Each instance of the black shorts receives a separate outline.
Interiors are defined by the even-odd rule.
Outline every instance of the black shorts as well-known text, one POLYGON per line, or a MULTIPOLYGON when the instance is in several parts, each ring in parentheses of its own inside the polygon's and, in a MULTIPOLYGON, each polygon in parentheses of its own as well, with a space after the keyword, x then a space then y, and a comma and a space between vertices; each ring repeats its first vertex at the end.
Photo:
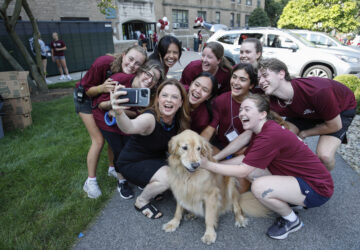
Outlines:
POLYGON ((154 158, 156 159, 149 159, 125 164, 122 162, 118 160, 116 164, 118 169, 125 179, 134 184, 143 188, 144 187, 149 183, 153 175, 162 167, 166 165, 167 165, 167 163, 166 159, 160 159, 154 158))
POLYGON ((47 57, 42 55, 41 56, 42 61, 43 59, 47 59, 47 57))
MULTIPOLYGON (((327 134, 325 135, 333 136, 340 139, 343 144, 347 143, 346 131, 347 132, 349 126, 350 126, 353 119, 355 117, 356 111, 355 109, 352 110, 346 110, 340 113, 340 117, 342 122, 342 128, 339 130, 333 133, 327 134)), ((289 118, 291 117, 285 119, 287 121, 295 125, 300 131, 309 129, 314 127, 318 124, 324 123, 324 120, 299 118, 289 118)))
POLYGON ((80 101, 79 103, 76 97, 76 89, 75 89, 73 94, 75 107, 75 112, 77 113, 92 114, 92 103, 90 98, 85 98, 84 102, 80 103, 80 101))
MULTIPOLYGON (((107 142, 110 146, 113 152, 114 156, 114 162, 116 162, 121 152, 125 145, 128 140, 129 136, 123 135, 113 132, 109 132, 102 129, 100 129, 101 132, 103 136, 107 142)), ((116 166, 116 164, 115 163, 115 168, 118 173, 119 171, 116 166)))

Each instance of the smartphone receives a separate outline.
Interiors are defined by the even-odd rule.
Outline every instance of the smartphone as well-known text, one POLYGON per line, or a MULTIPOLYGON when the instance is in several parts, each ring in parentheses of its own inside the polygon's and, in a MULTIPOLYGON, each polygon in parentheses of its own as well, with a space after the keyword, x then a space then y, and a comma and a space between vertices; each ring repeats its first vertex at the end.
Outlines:
POLYGON ((145 107, 149 106, 150 100, 150 89, 148 88, 123 88, 118 91, 125 91, 128 93, 125 95, 123 95, 119 97, 120 99, 129 98, 129 102, 120 105, 127 106, 141 107, 145 107))

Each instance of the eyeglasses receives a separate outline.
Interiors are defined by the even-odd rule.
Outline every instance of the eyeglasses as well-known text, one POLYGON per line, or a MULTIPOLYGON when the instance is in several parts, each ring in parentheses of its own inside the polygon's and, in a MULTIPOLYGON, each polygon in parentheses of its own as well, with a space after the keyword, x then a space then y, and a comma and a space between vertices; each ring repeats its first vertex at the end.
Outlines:
POLYGON ((154 83, 157 83, 159 79, 156 78, 156 76, 148 71, 144 71, 143 73, 144 73, 147 79, 152 79, 153 84, 154 83))

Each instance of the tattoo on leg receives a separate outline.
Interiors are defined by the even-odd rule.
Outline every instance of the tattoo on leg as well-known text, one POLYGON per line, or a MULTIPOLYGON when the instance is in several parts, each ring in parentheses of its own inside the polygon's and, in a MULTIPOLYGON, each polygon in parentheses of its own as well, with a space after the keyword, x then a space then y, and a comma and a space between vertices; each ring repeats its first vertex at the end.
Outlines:
POLYGON ((264 191, 262 194, 262 198, 265 198, 267 194, 270 194, 268 193, 275 191, 273 189, 269 188, 269 189, 264 191))

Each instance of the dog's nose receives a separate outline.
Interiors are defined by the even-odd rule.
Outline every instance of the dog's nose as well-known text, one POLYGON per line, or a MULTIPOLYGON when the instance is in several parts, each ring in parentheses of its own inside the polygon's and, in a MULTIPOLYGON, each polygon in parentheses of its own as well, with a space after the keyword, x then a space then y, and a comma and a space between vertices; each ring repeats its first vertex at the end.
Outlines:
POLYGON ((191 163, 191 167, 194 169, 198 168, 200 165, 200 163, 196 162, 195 163, 191 163))

